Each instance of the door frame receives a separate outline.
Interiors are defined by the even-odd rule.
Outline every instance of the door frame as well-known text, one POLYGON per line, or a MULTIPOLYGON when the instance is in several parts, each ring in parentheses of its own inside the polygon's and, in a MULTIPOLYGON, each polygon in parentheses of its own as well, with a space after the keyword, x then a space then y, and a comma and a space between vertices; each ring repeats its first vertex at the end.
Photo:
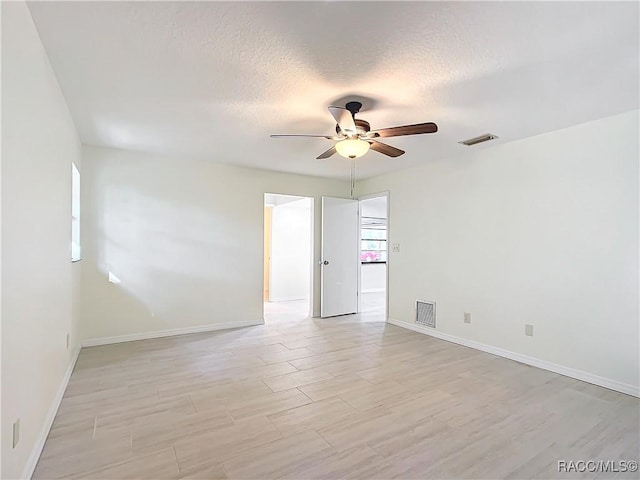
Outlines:
MULTIPOLYGON (((299 199, 306 199, 310 200, 310 263, 310 272, 309 309, 308 316, 313 318, 314 308, 314 283, 315 261, 315 197, 309 196, 286 193, 264 192, 262 198, 262 220, 261 229, 262 233, 263 253, 262 271, 263 281, 265 276, 264 267, 267 259, 264 258, 264 240, 265 232, 264 228, 265 218, 266 196, 271 195, 283 197, 295 197, 299 199)), ((266 300, 264 298, 264 291, 261 291, 262 307, 262 313, 264 321, 264 304, 266 300)), ((269 284, 271 281, 271 264, 269 263, 269 284)), ((271 261, 271 251, 269 251, 269 262, 271 261)), ((272 228, 270 229, 271 235, 273 234, 272 228)), ((264 290, 264 284, 262 289, 264 290)))
MULTIPOLYGON (((390 206, 390 193, 388 190, 372 194, 369 194, 357 197, 358 201, 366 200, 375 198, 386 197, 387 233, 387 256, 385 282, 385 322, 387 322, 389 318, 389 268, 391 256, 391 250, 390 235, 391 229, 390 206)), ((362 292, 361 277, 362 265, 360 261, 361 249, 361 240, 358 244, 358 257, 359 261, 358 276, 358 313, 362 312, 361 305, 362 292)), ((362 213, 359 203, 358 208, 358 227, 360 233, 362 222, 362 213)))

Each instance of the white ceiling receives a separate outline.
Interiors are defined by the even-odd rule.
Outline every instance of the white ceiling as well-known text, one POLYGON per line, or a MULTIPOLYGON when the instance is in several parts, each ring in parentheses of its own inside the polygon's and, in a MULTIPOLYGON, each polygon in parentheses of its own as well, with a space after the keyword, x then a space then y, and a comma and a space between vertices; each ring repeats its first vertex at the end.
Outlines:
POLYGON ((337 155, 325 161, 314 158, 331 145, 327 139, 269 139, 271 133, 333 133, 334 123, 325 107, 354 97, 365 104, 361 116, 375 128, 432 121, 441 127, 437 134, 385 139, 408 153, 394 160, 372 151, 357 161, 358 178, 362 178, 479 149, 638 108, 639 2, 488 2, 319 2, 31 2, 29 7, 84 143, 203 159, 217 162, 314 175, 349 178, 349 161, 337 155), (456 142, 485 133, 495 133, 500 139, 484 145, 465 147, 456 142))

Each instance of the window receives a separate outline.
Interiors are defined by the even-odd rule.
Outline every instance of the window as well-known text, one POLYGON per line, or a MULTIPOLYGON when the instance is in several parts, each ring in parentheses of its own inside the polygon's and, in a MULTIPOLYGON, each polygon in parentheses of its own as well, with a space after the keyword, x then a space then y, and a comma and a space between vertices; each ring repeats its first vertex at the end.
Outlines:
POLYGON ((72 263, 81 259, 80 246, 80 175, 79 171, 74 163, 72 163, 72 214, 71 257, 72 263))
POLYGON ((360 255, 362 263, 386 263, 387 259, 387 228, 386 219, 370 217, 362 217, 361 232, 361 251, 360 255))

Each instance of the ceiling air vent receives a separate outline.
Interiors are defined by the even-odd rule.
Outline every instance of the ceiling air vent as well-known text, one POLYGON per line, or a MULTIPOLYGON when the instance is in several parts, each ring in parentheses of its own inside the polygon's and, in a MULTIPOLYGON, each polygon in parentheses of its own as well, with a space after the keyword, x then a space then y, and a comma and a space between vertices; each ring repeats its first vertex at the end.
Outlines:
POLYGON ((466 140, 458 142, 458 143, 466 145, 466 146, 470 146, 474 145, 499 138, 498 136, 491 134, 486 134, 466 140))

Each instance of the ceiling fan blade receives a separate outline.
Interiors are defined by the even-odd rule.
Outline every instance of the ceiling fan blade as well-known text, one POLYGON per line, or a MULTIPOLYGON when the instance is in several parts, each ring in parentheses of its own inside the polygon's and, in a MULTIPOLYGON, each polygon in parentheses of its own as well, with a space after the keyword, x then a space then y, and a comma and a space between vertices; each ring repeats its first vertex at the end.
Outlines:
POLYGON ((352 133, 356 133, 356 126, 351 112, 345 108, 333 106, 329 106, 328 109, 336 121, 340 128, 345 134, 352 133))
POLYGON ((273 134, 269 136, 272 138, 299 137, 306 137, 319 138, 334 139, 334 137, 333 136, 323 135, 318 135, 296 134, 273 134))
POLYGON ((370 140, 369 141, 371 149, 388 156, 393 157, 397 157, 403 155, 405 151, 378 141, 370 140))
POLYGON ((400 136, 433 133, 437 132, 438 128, 436 124, 431 122, 418 124, 401 126, 376 130, 369 133, 372 138, 379 138, 400 136))
POLYGON ((330 157, 336 153, 336 149, 335 146, 334 146, 327 150, 317 157, 315 158, 320 159, 325 159, 330 157))

